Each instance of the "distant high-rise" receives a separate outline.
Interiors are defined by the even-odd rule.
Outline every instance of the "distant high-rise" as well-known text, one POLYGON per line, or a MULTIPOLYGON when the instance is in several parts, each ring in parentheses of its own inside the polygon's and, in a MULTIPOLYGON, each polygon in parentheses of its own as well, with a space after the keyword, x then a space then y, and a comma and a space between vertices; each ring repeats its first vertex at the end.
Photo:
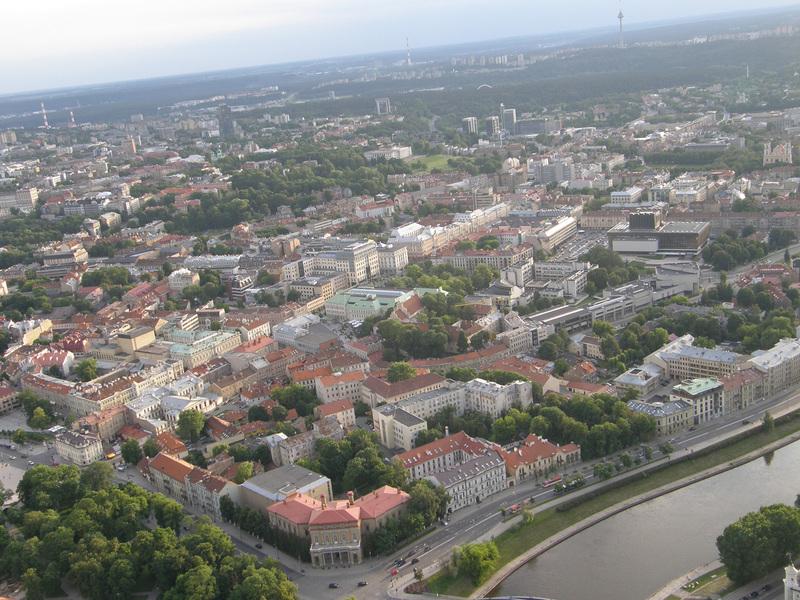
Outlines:
POLYGON ((478 134, 478 122, 476 117, 469 117, 462 119, 462 132, 469 134, 473 133, 478 134))
POLYGON ((508 109, 504 108, 503 107, 501 117, 501 128, 506 131, 510 134, 514 134, 516 125, 516 110, 512 108, 508 109))
POLYGON ((487 132, 490 134, 497 134, 500 130, 500 120, 498 116, 491 116, 486 118, 487 132))
POLYGON ((391 106, 389 98, 376 98, 377 111, 379 115, 384 114, 391 114, 391 106))
POLYGON ((235 135, 234 124, 230 109, 226 104, 220 104, 218 107, 218 117, 220 137, 224 139, 232 137, 235 135))
POLYGON ((623 33, 623 20, 624 16, 621 9, 621 0, 620 2, 620 8, 617 19, 618 17, 620 24, 620 35, 619 46, 621 49, 624 48, 623 33))

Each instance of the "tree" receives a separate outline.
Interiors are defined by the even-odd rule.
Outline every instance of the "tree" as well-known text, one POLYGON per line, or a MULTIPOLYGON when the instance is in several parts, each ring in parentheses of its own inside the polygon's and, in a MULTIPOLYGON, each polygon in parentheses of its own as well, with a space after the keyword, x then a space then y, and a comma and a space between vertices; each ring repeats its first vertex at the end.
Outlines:
POLYGON ((796 556, 800 549, 800 512, 796 509, 783 504, 762 507, 758 512, 752 512, 726 527, 722 535, 717 538, 717 546, 721 560, 727 568, 728 577, 738 585, 757 579, 785 565, 788 553, 796 556))
POLYGON ((20 445, 24 444, 26 440, 27 436, 26 431, 21 428, 17 428, 12 435, 12 440, 15 444, 20 445))
POLYGON ((109 463, 100 461, 96 461, 88 466, 83 472, 80 477, 80 484, 89 490, 95 491, 109 488, 113 485, 112 481, 115 472, 109 463))
POLYGON ((415 447, 420 447, 424 445, 442 438, 443 436, 442 432, 437 429, 427 429, 419 432, 416 439, 415 443, 415 447))
POLYGON ((499 559, 499 552, 493 541, 481 543, 469 543, 461 547, 461 551, 457 563, 459 571, 471 577, 475 585, 482 583, 488 576, 490 572, 494 569, 499 559))
POLYGON ((25 591, 25 597, 30 600, 44 600, 45 596, 45 592, 43 582, 36 569, 30 567, 22 576, 21 580, 25 591))
POLYGON ((482 349, 485 345, 491 338, 491 334, 487 331, 483 330, 472 336, 471 340, 471 344, 474 349, 478 350, 482 349))
POLYGON ((755 294, 752 289, 748 287, 743 287, 745 288, 740 289, 736 296, 737 304, 742 307, 746 308, 752 306, 755 301, 755 294))
POLYGON ((178 576, 175 586, 165 592, 164 597, 165 600, 214 600, 216 596, 217 585, 212 567, 206 564, 202 564, 178 576))
POLYGON ((253 466, 252 462, 242 462, 237 469, 237 473, 233 481, 238 484, 242 484, 243 483, 253 476, 253 466))
POLYGON ((554 367, 553 372, 556 377, 560 377, 570 370, 570 366, 565 359, 557 359, 554 363, 554 367))
POLYGON ((51 419, 40 406, 34 409, 33 416, 31 417, 29 422, 31 427, 42 430, 50 426, 51 419))
POLYGON ((184 518, 184 511, 181 504, 160 494, 154 494, 152 503, 156 520, 159 527, 168 528, 178 533, 180 532, 180 525, 184 518))
POLYGON ((550 361, 554 361, 558 356, 558 350, 555 344, 549 341, 545 341, 540 345, 538 354, 540 358, 550 361))
POLYGON ((408 508, 411 513, 421 515, 426 527, 433 523, 437 517, 440 509, 440 500, 433 488, 427 481, 418 481, 411 487, 408 508))
POLYGON ((289 410, 279 404, 271 409, 271 417, 273 421, 277 422, 281 422, 286 420, 289 410))
POLYGON ((193 443, 197 442, 205 425, 205 417, 200 411, 194 410, 187 410, 180 413, 178 420, 176 431, 181 438, 190 440, 193 443))
POLYGON ((615 329, 611 324, 601 320, 597 320, 592 324, 592 328, 593 334, 597 337, 602 339, 606 335, 614 335, 615 329))
POLYGON ((225 444, 217 444, 212 450, 212 456, 215 458, 224 452, 225 452, 229 449, 229 445, 225 444))
POLYGON ((665 443, 661 444, 660 443, 659 448, 660 452, 665 456, 669 456, 673 451, 674 453, 674 448, 672 444, 668 442, 665 443))
POLYGON ((125 462, 129 464, 135 465, 141 460, 143 455, 142 450, 137 441, 133 439, 130 439, 123 443, 121 450, 122 457, 125 462))
POLYGON ((74 369, 75 374, 83 381, 86 382, 90 381, 96 378, 98 374, 97 365, 97 360, 93 358, 83 360, 76 365, 74 369))
POLYGON ((270 447, 266 444, 262 444, 255 449, 252 454, 252 458, 257 461, 261 463, 266 469, 272 461, 272 460, 270 447))
POLYGON ((417 374, 415 368, 406 362, 394 362, 389 368, 387 374, 387 381, 390 383, 395 383, 406 380, 415 378, 417 374))
POLYGON ((766 433, 772 433, 775 427, 774 420, 772 416, 769 411, 766 411, 762 421, 762 430, 766 433))
POLYGON ((468 339, 466 334, 464 330, 460 331, 457 339, 457 343, 456 347, 459 354, 463 354, 467 352, 469 345, 468 339))
POLYGON ((148 458, 152 458, 156 456, 159 452, 158 446, 156 442, 153 438, 149 438, 142 447, 143 452, 148 458))

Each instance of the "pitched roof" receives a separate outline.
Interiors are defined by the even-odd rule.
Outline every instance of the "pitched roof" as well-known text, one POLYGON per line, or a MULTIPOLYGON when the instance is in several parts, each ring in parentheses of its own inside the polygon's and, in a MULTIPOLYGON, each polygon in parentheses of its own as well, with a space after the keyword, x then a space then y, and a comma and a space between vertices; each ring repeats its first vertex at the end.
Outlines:
POLYGON ((353 405, 349 398, 343 398, 345 399, 338 400, 318 406, 319 412, 324 416, 328 416, 349 410, 353 410, 353 405))
POLYGON ((472 438, 463 431, 461 431, 449 436, 429 443, 398 455, 395 458, 400 461, 405 468, 409 468, 422 463, 459 450, 466 452, 467 454, 478 455, 482 454, 487 450, 487 446, 480 442, 472 438))
POLYGON ((369 390, 383 398, 392 398, 418 390, 432 385, 443 384, 446 380, 444 377, 435 373, 426 373, 417 377, 392 384, 368 375, 363 384, 369 390))
POLYGON ((149 466, 150 471, 158 470, 176 481, 184 482, 186 477, 195 467, 189 463, 164 453, 160 453, 150 461, 149 466))

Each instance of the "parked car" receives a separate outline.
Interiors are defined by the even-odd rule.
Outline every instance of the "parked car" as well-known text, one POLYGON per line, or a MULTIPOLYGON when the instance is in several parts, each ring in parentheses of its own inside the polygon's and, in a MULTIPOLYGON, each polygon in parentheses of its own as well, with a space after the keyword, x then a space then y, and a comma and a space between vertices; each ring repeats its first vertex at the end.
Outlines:
POLYGON ((30 460, 27 461, 28 465, 33 466, 35 465, 35 462, 30 460))
POLYGON ((750 421, 748 420, 743 420, 742 423, 742 425, 745 425, 750 424, 750 421))
POLYGON ((391 571, 391 575, 398 575, 398 571, 399 570, 395 569, 391 571))
POLYGON ((411 562, 411 564, 417 564, 419 561, 419 559, 417 558, 413 558, 411 562))
POLYGON ((366 581, 359 581, 357 585, 359 586, 357 587, 362 587, 367 586, 368 582, 366 581))
POLYGON ((262 549, 263 547, 264 546, 260 543, 256 543, 255 546, 258 549, 262 549))
POLYGON ((329 583, 329 588, 333 589, 337 589, 339 588, 339 584, 337 583, 329 583))

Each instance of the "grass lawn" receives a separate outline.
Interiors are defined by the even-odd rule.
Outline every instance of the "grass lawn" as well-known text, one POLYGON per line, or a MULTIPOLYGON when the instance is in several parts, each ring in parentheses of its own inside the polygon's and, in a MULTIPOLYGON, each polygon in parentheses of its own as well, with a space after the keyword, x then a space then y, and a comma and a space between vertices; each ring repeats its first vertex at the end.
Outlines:
POLYGON ((412 162, 417 162, 417 160, 425 164, 425 171, 428 172, 432 169, 437 168, 446 171, 453 171, 454 169, 448 166, 447 162, 450 156, 444 155, 434 155, 418 159, 416 159, 412 162))
MULTIPOLYGON (((589 500, 565 512, 556 512, 555 507, 536 512, 533 524, 514 526, 494 539, 500 554, 496 570, 535 546, 568 527, 607 508, 612 507, 624 501, 689 476, 732 461, 800 430, 800 417, 777 424, 773 433, 759 432, 735 443, 720 449, 711 454, 675 464, 656 473, 647 473, 624 486, 589 500)), ((431 590, 436 593, 467 597, 474 591, 475 587, 469 578, 461 576, 452 577, 437 573, 428 580, 431 590)))
POLYGON ((682 589, 688 591, 692 591, 702 587, 707 584, 718 579, 722 575, 726 574, 726 569, 724 566, 707 573, 683 586, 682 589))

